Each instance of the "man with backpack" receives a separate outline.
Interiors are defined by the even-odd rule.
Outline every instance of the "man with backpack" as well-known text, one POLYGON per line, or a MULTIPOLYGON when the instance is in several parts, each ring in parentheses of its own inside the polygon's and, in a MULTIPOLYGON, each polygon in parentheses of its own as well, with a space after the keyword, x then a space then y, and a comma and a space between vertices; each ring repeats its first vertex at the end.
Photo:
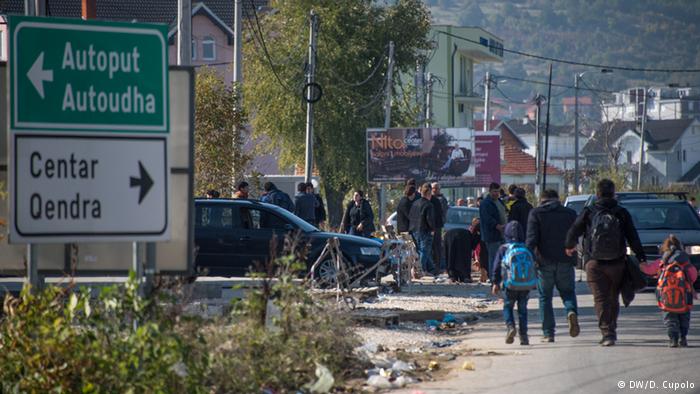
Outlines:
POLYGON ((261 200, 263 202, 273 204, 285 209, 291 212, 294 212, 294 204, 288 194, 278 189, 274 183, 270 182, 266 182, 263 186, 265 193, 261 200))
POLYGON ((516 302, 518 309, 518 331, 521 345, 530 345, 527 333, 527 305, 530 291, 536 287, 537 279, 534 257, 524 243, 525 237, 523 229, 517 221, 511 221, 506 226, 504 231, 506 243, 500 246, 493 262, 493 271, 491 275, 493 284, 492 293, 496 296, 502 287, 504 291, 504 300, 503 313, 507 329, 505 342, 509 345, 513 343, 516 332, 515 320, 513 312, 516 302))
POLYGON ((617 338, 616 331, 619 312, 619 299, 626 266, 626 245, 632 249, 640 263, 646 263, 646 256, 629 212, 615 201, 615 185, 610 179, 604 179, 598 182, 596 192, 597 200, 594 205, 584 208, 568 232, 566 240, 566 255, 573 256, 576 252, 576 246, 579 236, 584 235, 587 280, 593 294, 596 312, 602 336, 600 343, 603 346, 613 346, 617 338))
POLYGON ((539 301, 539 312, 542 323, 543 337, 541 342, 554 342, 555 334, 555 322, 552 301, 554 288, 556 287, 566 310, 570 337, 576 337, 579 333, 577 302, 575 291, 575 257, 567 256, 564 249, 567 231, 574 223, 576 219, 576 214, 574 210, 565 207, 560 203, 558 193, 552 189, 543 191, 541 198, 541 204, 531 211, 527 223, 526 245, 535 255, 537 262, 539 301))

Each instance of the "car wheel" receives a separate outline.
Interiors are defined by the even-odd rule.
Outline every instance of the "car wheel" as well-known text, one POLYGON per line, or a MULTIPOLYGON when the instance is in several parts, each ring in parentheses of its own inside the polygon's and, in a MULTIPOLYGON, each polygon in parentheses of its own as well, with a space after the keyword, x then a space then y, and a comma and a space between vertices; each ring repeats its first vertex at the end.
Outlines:
POLYGON ((316 268, 315 277, 317 282, 323 287, 335 287, 337 279, 335 262, 330 258, 325 258, 316 268))

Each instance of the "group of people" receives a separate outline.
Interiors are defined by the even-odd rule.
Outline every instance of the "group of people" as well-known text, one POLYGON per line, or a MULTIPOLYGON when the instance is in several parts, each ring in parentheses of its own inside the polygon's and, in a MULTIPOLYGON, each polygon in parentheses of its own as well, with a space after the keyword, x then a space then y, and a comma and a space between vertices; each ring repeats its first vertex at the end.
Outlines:
POLYGON ((441 191, 439 183, 426 183, 417 188, 415 179, 408 179, 405 186, 404 195, 398 203, 396 219, 397 223, 397 233, 409 232, 412 236, 418 252, 421 268, 424 273, 431 273, 436 275, 440 269, 444 267, 442 240, 442 231, 446 221, 448 203, 441 191))
POLYGON ((657 288, 658 304, 662 311, 671 347, 688 347, 687 335, 694 294, 693 284, 697 278, 697 271, 690 262, 679 239, 671 234, 661 247, 662 259, 648 263, 631 216, 615 199, 615 184, 606 178, 597 184, 596 203, 584 209, 578 217, 574 211, 561 205, 557 191, 547 190, 542 193, 539 206, 530 210, 524 225, 517 218, 522 212, 512 213, 504 226, 503 213, 507 204, 497 199, 497 185, 491 185, 490 195, 482 202, 482 236, 485 222, 489 227, 487 246, 491 263, 490 276, 494 295, 504 289, 504 318, 506 325, 506 343, 512 343, 519 333, 521 345, 529 344, 527 329, 527 303, 530 290, 537 288, 539 296, 539 311, 542 322, 543 342, 555 342, 555 322, 552 304, 553 288, 557 289, 566 310, 569 335, 575 337, 580 333, 575 286, 575 256, 579 239, 583 237, 583 255, 588 284, 592 292, 603 346, 613 346, 617 340, 617 324, 621 295, 626 304, 631 301, 638 286, 634 279, 640 269, 646 274, 659 277, 657 288), (626 257, 627 244, 641 264, 635 265, 626 257), (518 309, 518 323, 516 327, 514 312, 516 304, 518 309))

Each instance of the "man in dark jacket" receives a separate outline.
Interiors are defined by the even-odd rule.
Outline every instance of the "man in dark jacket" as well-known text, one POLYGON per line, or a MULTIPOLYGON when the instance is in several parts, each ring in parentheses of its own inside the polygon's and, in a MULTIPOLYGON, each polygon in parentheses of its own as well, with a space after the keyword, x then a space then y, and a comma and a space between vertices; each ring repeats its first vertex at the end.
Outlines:
POLYGON ((424 273, 434 273, 432 254, 433 233, 436 228, 436 217, 435 210, 431 201, 431 185, 427 183, 421 186, 421 198, 416 200, 412 205, 410 213, 410 224, 409 229, 416 239, 422 269, 424 273))
POLYGON ((479 214, 481 222, 481 237, 486 246, 488 253, 488 270, 489 276, 493 271, 493 260, 499 248, 503 242, 503 230, 505 226, 507 217, 506 218, 505 207, 500 200, 500 185, 497 183, 491 183, 489 187, 489 192, 483 199, 479 207, 479 214))
POLYGON ((324 224, 327 217, 324 203, 322 198, 320 194, 315 192, 315 187, 312 181, 307 184, 307 193, 312 194, 317 201, 317 205, 315 211, 315 226, 318 227, 324 224))
POLYGON ((555 323, 552 302, 554 286, 556 287, 566 310, 570 336, 576 337, 580 331, 577 315, 577 301, 575 291, 575 258, 566 255, 565 250, 566 233, 576 220, 576 214, 574 210, 565 207, 560 203, 558 193, 554 190, 545 190, 541 197, 541 204, 530 212, 527 224, 527 236, 526 245, 534 254, 537 260, 538 269, 539 312, 542 323, 543 337, 541 342, 554 342, 555 330, 555 323))
POLYGON ((295 207, 294 214, 314 226, 316 221, 315 215, 315 211, 318 203, 315 197, 311 194, 307 193, 307 184, 303 182, 298 185, 294 203, 295 207))
POLYGON ((514 192, 514 200, 510 207, 508 215, 507 222, 516 221, 520 224, 523 229, 527 228, 528 216, 533 207, 526 199, 526 193, 524 189, 520 188, 516 188, 514 192))
POLYGON ((410 214, 411 208, 416 199, 416 188, 413 186, 406 186, 405 190, 404 195, 399 202, 397 208, 397 216, 396 214, 397 227, 396 232, 401 233, 408 232, 410 224, 410 214))
POLYGON ((436 182, 431 185, 432 189, 431 190, 432 194, 431 201, 435 210, 435 231, 433 241, 433 260, 436 266, 442 270, 447 269, 442 258, 443 246, 443 240, 442 233, 446 220, 448 205, 447 200, 441 192, 439 183, 436 182))
POLYGON ((626 245, 630 247, 640 262, 646 262, 646 257, 629 212, 615 201, 615 185, 611 180, 605 179, 598 182, 596 191, 597 201, 593 206, 584 208, 567 234, 565 247, 568 256, 573 256, 576 251, 576 244, 579 237, 584 234, 586 250, 585 254, 589 256, 586 265, 587 281, 592 291, 600 329, 603 337, 599 344, 612 347, 617 339, 616 334, 620 292, 625 271, 626 245))
POLYGON ((262 202, 268 203, 279 206, 291 212, 294 212, 294 204, 288 194, 278 189, 274 183, 270 182, 266 182, 263 186, 265 193, 261 199, 262 202))

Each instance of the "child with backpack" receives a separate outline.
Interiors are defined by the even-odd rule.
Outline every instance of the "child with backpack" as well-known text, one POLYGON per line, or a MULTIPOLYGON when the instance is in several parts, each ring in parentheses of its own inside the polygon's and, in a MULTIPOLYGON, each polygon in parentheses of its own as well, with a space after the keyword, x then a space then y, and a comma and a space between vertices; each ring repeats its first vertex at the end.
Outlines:
POLYGON ((658 275, 658 279, 656 291, 658 305, 664 313, 664 321, 669 337, 669 347, 688 347, 687 337, 693 300, 696 296, 693 285, 698 275, 697 269, 690 263, 689 257, 684 251, 680 241, 675 235, 670 235, 663 243, 660 250, 663 254, 660 260, 640 264, 640 269, 646 274, 652 276, 658 275))
POLYGON ((500 246, 494 260, 492 273, 493 283, 492 291, 495 296, 504 288, 504 300, 503 313, 507 329, 505 343, 513 344, 516 333, 514 314, 514 307, 517 302, 518 313, 520 345, 530 345, 527 333, 527 306, 530 290, 536 289, 537 277, 534 256, 524 243, 525 237, 524 230, 518 221, 512 221, 506 224, 504 232, 506 243, 500 246))

